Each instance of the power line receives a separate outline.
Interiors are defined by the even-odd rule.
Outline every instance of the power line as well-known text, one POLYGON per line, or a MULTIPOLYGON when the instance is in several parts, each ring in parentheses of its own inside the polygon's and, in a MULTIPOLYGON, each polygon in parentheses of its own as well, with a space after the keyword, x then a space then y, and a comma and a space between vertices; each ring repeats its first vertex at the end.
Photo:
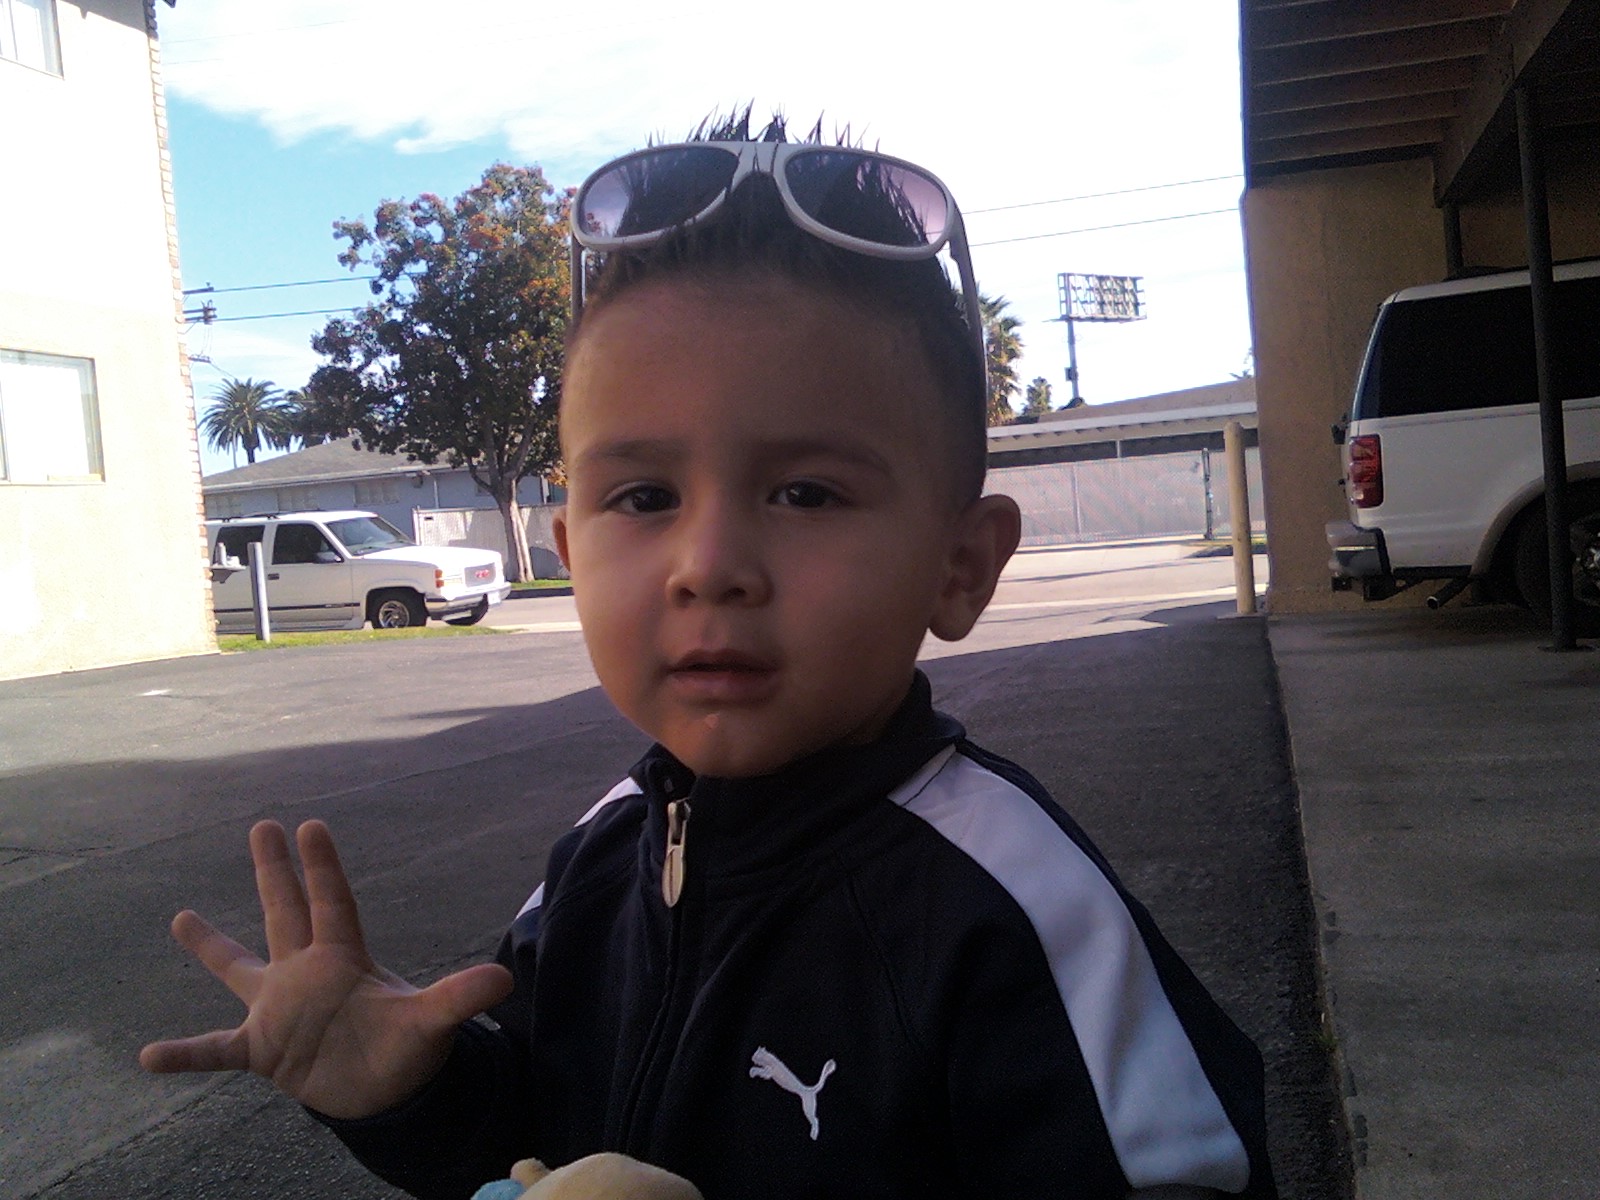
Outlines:
POLYGON ((969 216, 1092 199, 1105 198, 1207 183, 1241 179, 1242 175, 1236 173, 1224 175, 1120 189, 1111 191, 1070 196, 1053 199, 1026 202, 969 210, 964 214, 969 216))
POLYGON ((290 312, 259 314, 215 318, 216 323, 235 321, 242 321, 331 314, 340 313, 348 313, 358 311, 357 307, 345 307, 316 310, 305 310, 290 312))
POLYGON ((974 248, 1043 239, 1195 218, 1226 213, 1237 214, 1239 209, 1235 206, 1117 223, 1008 238, 969 243, 970 248, 974 248))
POLYGON ((331 278, 217 288, 209 284, 202 288, 186 289, 183 294, 218 294, 308 286, 364 281, 369 281, 379 277, 374 275, 350 276, 331 278))

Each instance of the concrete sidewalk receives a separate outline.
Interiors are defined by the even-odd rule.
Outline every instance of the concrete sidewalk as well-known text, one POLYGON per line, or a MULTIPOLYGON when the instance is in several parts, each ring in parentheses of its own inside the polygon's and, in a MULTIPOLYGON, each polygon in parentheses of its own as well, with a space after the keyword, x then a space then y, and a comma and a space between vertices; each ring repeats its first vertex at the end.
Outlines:
POLYGON ((1600 653, 1548 653, 1549 634, 1512 609, 1455 609, 1274 618, 1268 623, 1288 724, 1361 1200, 1510 1198, 1592 1200, 1600 1190, 1600 890, 1596 774, 1600 755, 1600 653))

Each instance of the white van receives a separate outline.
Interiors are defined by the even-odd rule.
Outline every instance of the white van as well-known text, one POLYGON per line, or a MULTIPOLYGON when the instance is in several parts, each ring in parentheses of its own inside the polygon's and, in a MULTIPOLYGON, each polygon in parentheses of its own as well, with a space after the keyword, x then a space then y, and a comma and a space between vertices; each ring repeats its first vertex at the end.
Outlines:
MULTIPOLYGON (((1550 605, 1543 495, 1543 466, 1528 271, 1518 271, 1405 289, 1387 299, 1378 311, 1348 420, 1333 431, 1344 447, 1344 480, 1350 519, 1327 525, 1334 589, 1360 588, 1366 600, 1381 600, 1422 581, 1447 581, 1432 601, 1439 604, 1471 582, 1483 598, 1522 602, 1548 620, 1550 605)), ((1555 271, 1554 390, 1564 401, 1574 565, 1575 625, 1580 636, 1600 636, 1600 279, 1600 260, 1559 266, 1555 271)))
POLYGON ((459 625, 474 624, 509 594, 501 555, 495 550, 464 547, 419 546, 376 514, 355 510, 274 513, 207 521, 214 611, 220 633, 250 632, 255 625, 247 561, 250 542, 261 543, 271 627, 283 630, 359 629, 369 621, 374 629, 419 626, 431 618, 459 625))

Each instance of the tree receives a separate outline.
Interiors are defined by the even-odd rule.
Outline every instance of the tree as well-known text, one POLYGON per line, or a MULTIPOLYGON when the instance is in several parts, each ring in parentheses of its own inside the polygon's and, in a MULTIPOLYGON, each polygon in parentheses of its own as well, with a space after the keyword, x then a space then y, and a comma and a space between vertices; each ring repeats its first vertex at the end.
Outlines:
POLYGON ((1022 414, 1023 419, 1036 420, 1051 411, 1051 385, 1045 377, 1035 377, 1027 386, 1022 414))
POLYGON ((244 449, 249 464, 256 462, 256 453, 263 445, 275 449, 288 449, 293 435, 282 396, 271 381, 247 379, 228 379, 211 394, 212 403, 200 420, 199 428, 211 447, 218 450, 244 449))
POLYGON ((379 204, 371 227, 363 220, 335 222, 335 236, 348 241, 338 258, 346 268, 372 270, 375 301, 348 318, 332 318, 311 344, 328 361, 314 372, 307 388, 314 411, 307 426, 330 436, 350 435, 375 448, 428 464, 441 460, 463 468, 495 499, 505 524, 509 579, 531 577, 530 555, 515 491, 520 478, 549 471, 558 459, 556 419, 570 291, 566 226, 569 195, 558 195, 538 169, 496 164, 477 183, 451 202, 432 194, 379 204))
POLYGON ((312 393, 308 387, 300 389, 285 389, 281 395, 281 400, 285 410, 291 438, 304 447, 318 445, 346 434, 348 430, 329 431, 323 427, 323 417, 312 393))
POLYGON ((1011 402, 1018 387, 1014 363, 1022 351, 1022 341, 1017 331, 1023 323, 1019 317, 1003 312, 1009 302, 1003 297, 988 297, 979 292, 979 307, 984 326, 988 395, 987 399, 988 425, 993 426, 1011 423, 1016 415, 1011 402))

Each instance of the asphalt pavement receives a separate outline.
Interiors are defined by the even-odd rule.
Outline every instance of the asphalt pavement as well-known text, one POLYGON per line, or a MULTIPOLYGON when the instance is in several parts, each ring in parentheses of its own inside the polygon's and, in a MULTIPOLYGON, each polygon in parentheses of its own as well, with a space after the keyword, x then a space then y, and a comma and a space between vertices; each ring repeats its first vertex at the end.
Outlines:
MULTIPOLYGON (((1032 557, 969 642, 930 649, 925 662, 940 701, 983 743, 1028 765, 1073 812, 1267 1059, 1272 1154, 1283 1195, 1301 1200, 1600 1196, 1597 1000, 1600 996, 1600 858, 1595 849, 1591 769, 1600 655, 1545 653, 1546 635, 1506 608, 1239 619, 1180 550, 1101 548, 1098 559, 1032 557)), ((327 817, 339 837, 379 959, 420 982, 484 956, 540 874, 546 848, 643 747, 596 690, 566 600, 509 601, 507 625, 556 626, 537 633, 338 646, 170 661, 0 685, 0 1196, 57 1200, 285 1196, 388 1200, 398 1194, 360 1172, 327 1134, 256 1079, 152 1079, 133 1065, 137 1046, 153 1037, 232 1022, 237 1004, 166 940, 167 917, 190 904, 249 941, 259 935, 243 833, 257 817, 327 817)))

